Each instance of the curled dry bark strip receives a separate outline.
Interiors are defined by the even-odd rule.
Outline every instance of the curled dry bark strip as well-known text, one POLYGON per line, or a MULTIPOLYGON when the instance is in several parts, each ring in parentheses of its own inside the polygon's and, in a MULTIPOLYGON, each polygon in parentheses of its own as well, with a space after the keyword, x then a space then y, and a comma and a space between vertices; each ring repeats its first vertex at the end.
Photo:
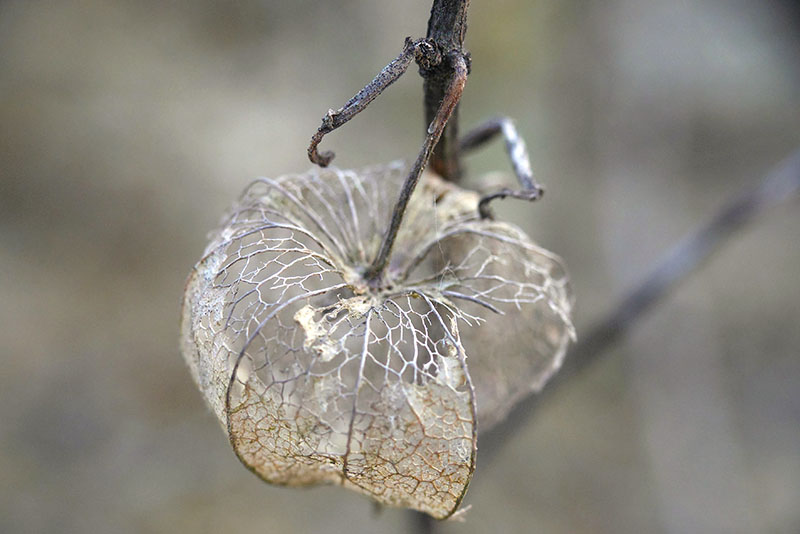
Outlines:
POLYGON ((526 145, 523 139, 518 133, 512 120, 506 117, 497 117, 489 120, 466 134, 459 142, 460 150, 465 152, 473 149, 491 140, 501 133, 506 143, 506 149, 515 174, 522 189, 516 190, 504 188, 484 196, 480 200, 478 209, 483 219, 492 217, 488 204, 494 200, 509 197, 530 201, 538 200, 543 196, 544 190, 540 184, 534 178, 526 145))
POLYGON ((320 126, 317 131, 312 137, 308 150, 309 159, 314 163, 323 167, 327 167, 336 155, 333 151, 318 152, 318 146, 324 136, 345 124, 364 109, 387 88, 401 77, 406 71, 412 60, 416 60, 419 64, 429 68, 441 62, 441 56, 437 48, 425 39, 419 39, 412 41, 411 38, 406 38, 403 50, 396 58, 383 68, 379 74, 338 110, 329 110, 323 118, 320 126))
POLYGON ((386 217, 408 176, 408 165, 397 163, 359 171, 323 170, 253 183, 225 217, 187 283, 182 320, 182 349, 194 377, 214 413, 226 429, 237 455, 255 474, 272 483, 296 486, 333 483, 367 494, 381 504, 407 507, 442 519, 457 511, 475 468, 478 421, 484 431, 501 419, 521 396, 541 387, 559 366, 572 333, 570 289, 560 260, 537 246, 515 226, 477 217, 478 194, 425 174, 407 208, 380 284, 366 276, 381 246, 386 217))

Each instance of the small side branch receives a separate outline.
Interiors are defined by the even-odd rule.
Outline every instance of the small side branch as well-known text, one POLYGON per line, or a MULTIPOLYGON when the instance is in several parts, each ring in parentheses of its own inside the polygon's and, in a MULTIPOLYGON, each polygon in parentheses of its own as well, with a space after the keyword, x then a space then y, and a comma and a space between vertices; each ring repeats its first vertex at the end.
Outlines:
POLYGON ((412 60, 416 59, 421 64, 432 66, 437 64, 442 60, 436 48, 425 39, 414 40, 406 38, 403 51, 392 61, 369 83, 339 109, 335 111, 330 109, 322 120, 322 124, 313 136, 308 149, 309 160, 322 167, 328 166, 335 156, 333 151, 318 152, 318 146, 324 136, 343 125, 363 110, 381 93, 404 74, 412 60))
POLYGON ((518 190, 505 188, 482 197, 478 207, 481 219, 491 218, 489 203, 494 200, 509 197, 530 201, 535 201, 543 196, 544 190, 536 181, 533 174, 525 142, 518 133, 512 120, 506 117, 499 117, 490 120, 465 135, 460 141, 459 145, 461 151, 466 152, 484 144, 502 133, 505 140, 507 152, 511 161, 514 172, 522 188, 518 190))
POLYGON ((453 76, 435 117, 428 127, 427 134, 417 158, 413 165, 403 186, 398 200, 393 212, 389 227, 377 256, 366 275, 369 278, 379 282, 384 271, 407 206, 408 202, 430 157, 431 152, 438 141, 463 92, 467 77, 467 66, 465 56, 455 51, 446 59, 452 64, 453 76))

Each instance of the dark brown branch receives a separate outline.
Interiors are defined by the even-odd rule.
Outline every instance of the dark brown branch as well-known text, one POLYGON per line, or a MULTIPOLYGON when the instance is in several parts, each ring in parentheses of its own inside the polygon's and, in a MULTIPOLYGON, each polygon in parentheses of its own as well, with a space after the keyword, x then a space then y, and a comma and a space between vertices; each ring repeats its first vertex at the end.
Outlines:
POLYGON ((380 283, 407 205, 433 150, 459 101, 465 85, 467 76, 467 66, 464 58, 459 52, 454 52, 442 63, 450 63, 454 74, 441 102, 437 113, 427 130, 427 134, 417 158, 413 165, 403 186, 398 200, 393 212, 389 227, 381 245, 380 251, 366 275, 376 283, 380 283))
POLYGON ((781 203, 800 198, 800 149, 773 169, 757 187, 742 194, 721 209, 714 218, 672 249, 649 276, 617 304, 608 315, 591 327, 569 353, 565 361, 565 365, 540 395, 530 395, 516 406, 506 419, 481 437, 481 450, 484 459, 498 453, 504 443, 532 417, 537 406, 583 370, 603 356, 647 311, 660 302, 702 265, 714 252, 740 229, 751 223, 759 216, 781 203))
MULTIPOLYGON (((445 57, 455 53, 464 57, 469 70, 469 57, 464 48, 464 40, 467 28, 467 13, 470 0, 434 0, 427 28, 427 38, 445 57)), ((434 150, 431 162, 432 169, 447 180, 457 181, 461 174, 458 139, 458 118, 456 109, 434 150)), ((433 122, 454 74, 451 66, 443 63, 431 68, 420 67, 420 73, 424 79, 424 98, 426 125, 433 122)))

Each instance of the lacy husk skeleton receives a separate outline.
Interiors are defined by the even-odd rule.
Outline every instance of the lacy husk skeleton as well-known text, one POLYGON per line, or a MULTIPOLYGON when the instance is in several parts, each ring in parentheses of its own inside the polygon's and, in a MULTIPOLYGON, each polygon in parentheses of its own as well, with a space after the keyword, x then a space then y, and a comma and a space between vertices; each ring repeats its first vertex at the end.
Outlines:
POLYGON ((331 168, 253 182, 225 216, 187 282, 182 321, 182 349, 194 377, 214 413, 226 429, 237 455, 247 467, 268 482, 296 486, 333 482, 366 494, 380 503, 416 509, 441 519, 457 511, 475 467, 478 421, 483 431, 501 420, 519 398, 542 387, 560 365, 571 336, 571 296, 561 260, 535 244, 516 226, 492 219, 487 203, 508 196, 533 200, 543 193, 532 177, 525 147, 509 119, 496 119, 464 137, 455 148, 445 131, 463 90, 470 60, 462 48, 468 2, 436 2, 427 39, 407 40, 403 52, 344 107, 327 113, 309 148, 310 160, 326 167, 334 155, 316 151, 323 136, 352 118, 416 61, 424 72, 435 72, 444 91, 417 159, 411 164, 399 162, 353 171, 331 168), (432 153, 468 150, 497 134, 503 134, 522 190, 503 189, 484 197, 455 185, 459 166, 443 156, 432 167, 445 177, 423 172, 432 153), (452 15, 449 36, 459 34, 455 45, 445 49, 435 18, 437 6, 452 15))

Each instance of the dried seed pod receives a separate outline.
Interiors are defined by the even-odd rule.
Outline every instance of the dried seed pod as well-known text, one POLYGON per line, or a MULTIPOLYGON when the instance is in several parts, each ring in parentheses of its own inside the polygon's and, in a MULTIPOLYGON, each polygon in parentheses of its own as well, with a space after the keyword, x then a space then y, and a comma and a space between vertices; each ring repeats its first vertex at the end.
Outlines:
POLYGON ((509 224, 478 218, 479 195, 425 174, 411 200, 384 275, 378 281, 365 276, 379 249, 391 209, 408 170, 402 162, 358 171, 315 169, 307 174, 255 181, 227 214, 188 280, 183 304, 182 351, 202 394, 227 431, 235 452, 245 465, 269 483, 297 486, 334 482, 366 494, 383 504, 411 508, 444 519, 457 510, 475 467, 477 420, 485 428, 502 418, 520 395, 541 387, 559 365, 573 331, 570 320, 571 304, 566 276, 558 258, 533 244, 523 232, 509 224))

